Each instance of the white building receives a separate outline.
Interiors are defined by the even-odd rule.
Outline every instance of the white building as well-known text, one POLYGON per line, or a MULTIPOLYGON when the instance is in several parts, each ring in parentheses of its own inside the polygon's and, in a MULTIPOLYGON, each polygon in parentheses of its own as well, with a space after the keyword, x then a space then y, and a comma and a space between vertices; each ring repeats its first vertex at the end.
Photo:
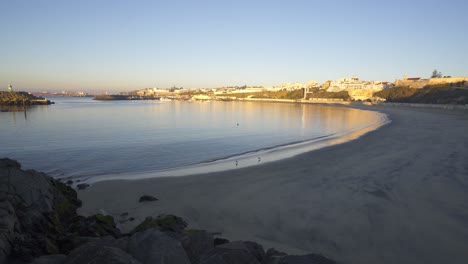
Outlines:
POLYGON ((352 77, 350 78, 343 78, 333 81, 330 82, 330 87, 326 90, 329 92, 337 92, 345 90, 367 89, 370 90, 380 90, 384 89, 388 87, 388 83, 387 82, 375 81, 362 81, 357 77, 352 77))
POLYGON ((289 91, 297 90, 303 88, 305 88, 305 85, 302 83, 296 82, 292 83, 288 82, 288 83, 281 84, 278 88, 283 89, 285 89, 289 91))

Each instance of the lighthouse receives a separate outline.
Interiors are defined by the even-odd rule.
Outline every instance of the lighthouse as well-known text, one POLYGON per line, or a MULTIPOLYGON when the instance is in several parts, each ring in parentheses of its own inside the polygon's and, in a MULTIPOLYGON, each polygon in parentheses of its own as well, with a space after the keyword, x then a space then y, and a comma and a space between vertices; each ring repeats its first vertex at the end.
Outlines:
POLYGON ((9 92, 12 92, 13 90, 12 86, 13 85, 9 84, 8 89, 9 92))

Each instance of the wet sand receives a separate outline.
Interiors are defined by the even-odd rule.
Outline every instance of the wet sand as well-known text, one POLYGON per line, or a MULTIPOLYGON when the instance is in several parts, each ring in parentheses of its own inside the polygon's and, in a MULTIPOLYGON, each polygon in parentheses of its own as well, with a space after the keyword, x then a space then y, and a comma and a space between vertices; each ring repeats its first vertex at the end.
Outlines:
POLYGON ((128 230, 148 216, 162 213, 179 215, 188 221, 191 228, 199 228, 221 233, 225 238, 257 241, 267 247, 272 247, 292 253, 321 253, 344 263, 464 263, 468 257, 468 111, 378 106, 362 108, 380 111, 389 115, 392 123, 353 141, 310 152, 288 159, 247 168, 193 176, 149 179, 130 181, 118 180, 99 182, 78 193, 84 204, 79 213, 86 215, 104 211, 114 215, 118 221, 121 213, 127 212, 137 220, 122 224, 122 228, 128 230), (153 195, 161 200, 148 203, 137 203, 142 194, 153 195))

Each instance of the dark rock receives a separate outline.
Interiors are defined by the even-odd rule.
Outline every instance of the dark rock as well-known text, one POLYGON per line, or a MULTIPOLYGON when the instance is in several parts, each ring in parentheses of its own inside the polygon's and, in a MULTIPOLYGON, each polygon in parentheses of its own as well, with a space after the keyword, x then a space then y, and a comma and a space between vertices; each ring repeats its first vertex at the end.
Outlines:
POLYGON ((68 180, 67 179, 66 184, 70 185, 73 184, 73 180, 68 180))
POLYGON ((74 218, 76 217, 76 210, 81 206, 82 202, 78 199, 76 191, 72 188, 61 182, 51 181, 51 185, 55 187, 54 200, 54 207, 55 211, 58 215, 60 222, 67 224, 74 218))
POLYGON ((214 238, 214 246, 216 246, 228 243, 231 242, 227 239, 221 238, 214 238))
POLYGON ((180 241, 179 241, 156 229, 149 229, 144 231, 133 234, 130 238, 128 244, 128 252, 143 264, 163 263, 180 264, 190 264, 189 259, 180 241))
POLYGON ((200 258, 214 248, 213 241, 213 235, 210 233, 203 230, 189 229, 181 233, 169 232, 164 232, 169 236, 174 238, 181 242, 184 249, 189 259, 191 264, 196 264, 200 263, 200 258))
POLYGON ((124 251, 128 251, 128 245, 129 237, 124 237, 117 239, 111 236, 105 236, 107 237, 102 237, 94 240, 88 243, 88 244, 96 246, 100 246, 113 247, 118 248, 124 251))
POLYGON ((69 254, 72 250, 92 241, 94 241, 98 239, 99 238, 93 237, 86 237, 73 234, 67 234, 58 241, 59 246, 60 244, 60 252, 64 254, 69 254))
POLYGON ((86 244, 72 251, 67 257, 64 264, 76 264, 97 263, 128 264, 139 264, 141 263, 127 253, 121 249, 115 247, 103 246, 91 244, 86 244))
POLYGON ((90 186, 90 185, 86 183, 83 183, 79 184, 76 186, 78 190, 83 190, 90 186))
POLYGON ((57 255, 45 255, 40 257, 33 260, 31 264, 60 264, 64 263, 64 262, 67 257, 66 255, 59 254, 57 255))
POLYGON ((265 252, 263 248, 260 244, 254 242, 248 241, 235 241, 229 243, 223 244, 216 247, 221 248, 236 250, 240 250, 248 252, 249 254, 253 256, 261 263, 265 255, 265 252))
POLYGON ((206 254, 202 256, 200 264, 262 264, 256 258, 247 251, 238 249, 225 248, 216 247, 206 254))
POLYGON ((158 199, 156 197, 149 195, 144 195, 139 198, 139 202, 157 201, 158 199))
POLYGON ((280 264, 282 260, 283 257, 287 255, 286 253, 278 251, 272 248, 271 248, 269 249, 268 249, 262 262, 262 264, 280 264))
POLYGON ((111 236, 97 237, 88 237, 76 236, 70 235, 67 240, 60 241, 61 243, 61 252, 67 254, 71 252, 74 249, 87 244, 98 246, 103 246, 114 247, 122 249, 123 251, 127 251, 128 247, 128 237, 124 237, 117 239, 111 236))
POLYGON ((51 102, 41 97, 37 97, 27 92, 1 91, 0 92, 0 105, 8 105, 12 106, 14 105, 18 106, 35 105, 46 105, 51 104, 51 102))
POLYGON ((141 223, 135 227, 131 233, 135 233, 149 229, 156 228, 162 231, 168 231, 181 232, 187 227, 187 223, 181 218, 177 216, 171 215, 160 215, 156 218, 148 217, 141 223))
POLYGON ((120 217, 125 217, 129 216, 129 213, 127 212, 125 212, 121 214, 120 217))
POLYGON ((44 254, 56 254, 59 250, 58 239, 65 234, 67 220, 76 215, 76 208, 81 204, 76 197, 76 192, 64 184, 59 182, 44 174, 33 170, 24 171, 18 162, 8 159, 0 159, 0 227, 2 231, 0 235, 0 263, 4 262, 8 256, 29 261, 44 254))
MULTIPOLYGON (((0 263, 23 263, 32 261, 37 264, 48 263, 132 263, 219 264, 261 264, 298 264, 305 263, 334 264, 334 261, 320 255, 290 256, 270 248, 265 254, 262 246, 254 242, 244 241, 230 242, 222 238, 213 239, 213 233, 208 233, 202 230, 186 229, 187 224, 182 218, 172 215, 161 215, 155 218, 148 217, 132 231, 132 237, 123 236, 117 228, 112 216, 99 214, 87 217, 77 215, 76 210, 81 204, 74 189, 39 172, 32 170, 23 171, 19 162, 8 159, 0 159, 0 263), (71 252, 69 256, 59 255, 71 252)), ((127 218, 129 213, 123 213, 120 217, 127 218)), ((81 186, 90 186, 84 182, 81 186)), ((129 221, 135 220, 130 216, 129 221)))
POLYGON ((0 160, 0 168, 14 168, 19 169, 21 168, 21 164, 15 160, 7 158, 3 158, 1 159, 0 160))
POLYGON ((281 260, 280 264, 336 264, 336 262, 321 255, 315 254, 309 254, 307 255, 303 255, 299 256, 291 255, 286 256, 281 260))
POLYGON ((28 234, 19 234, 17 233, 12 240, 12 246, 10 258, 13 259, 29 262, 33 260, 35 257, 46 254, 56 254, 58 250, 54 246, 53 252, 48 252, 46 248, 47 248, 47 242, 45 236, 36 236, 28 234))
POLYGON ((261 264, 265 254, 264 250, 262 246, 254 242, 246 241, 235 241, 228 243, 222 244, 216 247, 212 250, 203 256, 200 263, 205 264, 213 264, 217 263, 222 264, 239 264, 243 263, 248 264, 261 264))
POLYGON ((200 263, 201 257, 207 253, 214 248, 213 235, 205 231, 201 230, 196 232, 186 232, 189 237, 189 243, 184 243, 184 247, 190 259, 192 264, 196 264, 200 263))
POLYGON ((79 216, 76 217, 69 227, 69 232, 79 236, 97 237, 106 236, 112 236, 116 238, 121 237, 121 233, 119 229, 117 229, 116 225, 112 216, 108 215, 97 214, 92 216, 87 217, 79 216))

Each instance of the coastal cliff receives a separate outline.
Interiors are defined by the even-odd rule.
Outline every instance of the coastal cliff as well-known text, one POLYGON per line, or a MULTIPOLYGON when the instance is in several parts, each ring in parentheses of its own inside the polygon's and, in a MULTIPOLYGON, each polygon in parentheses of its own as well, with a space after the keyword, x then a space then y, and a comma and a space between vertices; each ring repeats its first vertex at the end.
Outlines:
POLYGON ((100 214, 87 217, 76 215, 76 209, 82 204, 77 198, 77 192, 70 187, 40 172, 32 170, 23 170, 17 161, 5 158, 0 160, 0 264, 7 263, 62 263, 66 264, 77 263, 133 263, 218 264, 235 264, 248 263, 253 264, 318 263, 327 264, 336 262, 320 255, 314 254, 299 256, 289 255, 270 248, 266 252, 260 244, 248 241, 230 241, 220 238, 214 238, 215 234, 202 230, 187 229, 187 223, 179 217, 171 215, 161 215, 147 218, 129 233, 123 235, 117 227, 112 216, 100 214))
POLYGON ((41 97, 37 97, 29 93, 25 92, 14 92, 12 91, 8 92, 0 91, 0 105, 9 105, 13 106, 22 105, 48 105, 53 103, 46 99, 41 97))

